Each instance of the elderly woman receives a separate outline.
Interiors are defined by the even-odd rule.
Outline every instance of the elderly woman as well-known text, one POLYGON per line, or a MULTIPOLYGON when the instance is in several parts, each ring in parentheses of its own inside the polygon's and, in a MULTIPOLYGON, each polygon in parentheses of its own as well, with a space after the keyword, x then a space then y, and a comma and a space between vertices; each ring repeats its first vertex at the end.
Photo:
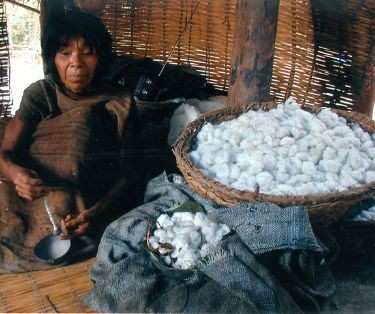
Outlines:
POLYGON ((20 106, 14 117, 7 123, 0 152, 0 171, 5 180, 0 186, 0 272, 29 270, 44 268, 33 256, 32 250, 39 239, 51 232, 51 226, 42 201, 45 197, 53 209, 55 218, 61 220, 62 238, 71 238, 87 235, 99 234, 114 215, 108 213, 113 207, 113 201, 119 195, 124 198, 127 181, 121 178, 121 168, 117 158, 119 154, 118 146, 125 147, 129 144, 133 108, 131 98, 128 93, 106 85, 101 82, 102 75, 114 57, 111 36, 97 17, 74 9, 51 21, 47 21, 42 37, 42 55, 45 65, 46 78, 33 84, 25 90, 20 106))

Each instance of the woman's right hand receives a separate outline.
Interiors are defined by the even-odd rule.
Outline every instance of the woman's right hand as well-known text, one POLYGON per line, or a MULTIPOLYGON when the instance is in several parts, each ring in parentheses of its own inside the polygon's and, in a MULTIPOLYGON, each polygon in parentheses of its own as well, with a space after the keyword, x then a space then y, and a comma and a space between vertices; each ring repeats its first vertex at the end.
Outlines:
POLYGON ((25 168, 16 165, 13 174, 13 179, 12 181, 15 187, 15 189, 19 196, 26 199, 31 201, 37 199, 46 195, 48 195, 48 189, 44 186, 43 182, 35 171, 25 168))

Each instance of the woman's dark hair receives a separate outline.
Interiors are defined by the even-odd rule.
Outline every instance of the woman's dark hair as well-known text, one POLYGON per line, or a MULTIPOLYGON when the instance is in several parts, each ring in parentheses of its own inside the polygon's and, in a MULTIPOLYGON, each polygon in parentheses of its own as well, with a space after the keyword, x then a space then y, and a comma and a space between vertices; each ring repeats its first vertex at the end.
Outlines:
POLYGON ((54 60, 58 50, 67 44, 70 39, 77 37, 82 37, 91 49, 95 49, 99 59, 94 80, 98 77, 98 74, 102 72, 104 66, 109 64, 113 61, 114 55, 112 48, 112 40, 111 36, 99 18, 91 14, 81 11, 77 8, 46 21, 41 38, 42 57, 45 64, 45 74, 52 74, 54 79, 59 79, 54 60))

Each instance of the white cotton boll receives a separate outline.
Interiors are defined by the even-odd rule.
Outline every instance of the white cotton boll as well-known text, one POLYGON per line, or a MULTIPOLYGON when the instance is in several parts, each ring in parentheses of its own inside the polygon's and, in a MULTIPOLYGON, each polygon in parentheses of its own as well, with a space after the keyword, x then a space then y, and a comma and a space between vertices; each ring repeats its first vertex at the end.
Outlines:
POLYGON ((357 169, 362 167, 363 166, 363 162, 361 156, 360 151, 354 148, 353 148, 348 152, 347 157, 347 162, 353 169, 357 169))
POLYGON ((312 174, 312 177, 315 182, 324 182, 325 180, 325 172, 319 171, 318 170, 312 174))
POLYGON ((366 172, 364 168, 358 168, 360 169, 353 170, 352 173, 352 177, 358 181, 359 183, 361 182, 365 182, 366 174, 366 172))
POLYGON ((291 132, 293 138, 298 139, 299 139, 305 136, 308 133, 304 130, 296 127, 292 127, 294 128, 291 128, 290 132, 291 132))
POLYGON ((156 223, 158 227, 163 228, 167 228, 173 226, 174 224, 171 220, 169 215, 165 214, 161 214, 157 219, 156 223))
POLYGON ((351 128, 347 125, 343 125, 341 124, 334 127, 333 131, 336 136, 344 138, 348 136, 352 132, 351 128))
POLYGON ((322 157, 322 156, 321 152, 317 149, 315 148, 317 147, 312 147, 311 149, 310 147, 309 154, 309 161, 313 163, 314 164, 316 164, 322 157))
POLYGON ((278 159, 276 166, 277 171, 281 173, 285 173, 289 171, 288 170, 287 163, 285 159, 278 159))
POLYGON ((230 152, 225 150, 220 150, 222 151, 217 151, 216 156, 214 158, 214 162, 218 164, 223 163, 227 164, 232 162, 232 157, 230 152))
POLYGON ((208 223, 208 219, 206 215, 202 212, 196 212, 194 218, 194 222, 196 226, 201 227, 207 224, 208 223))
POLYGON ((326 184, 321 182, 316 182, 315 184, 315 188, 317 192, 316 194, 328 194, 330 191, 326 184))
POLYGON ((313 184, 314 183, 309 182, 307 183, 303 183, 297 186, 296 186, 295 190, 297 195, 311 195, 316 193, 316 190, 313 184))
POLYGON ((340 178, 339 182, 342 187, 346 188, 353 187, 357 185, 358 185, 358 181, 351 176, 351 175, 348 174, 344 176, 340 176, 340 178))
POLYGON ((333 143, 332 147, 336 149, 337 150, 341 148, 344 148, 348 146, 348 143, 346 139, 344 138, 336 138, 333 142, 333 143))
POLYGON ((308 121, 308 127, 310 131, 310 132, 318 134, 326 130, 326 126, 322 122, 312 115, 311 114, 311 118, 308 121))
POLYGON ((309 148, 314 147, 321 142, 321 139, 315 134, 310 133, 304 137, 305 142, 306 141, 309 148))
POLYGON ((277 160, 275 156, 271 154, 266 154, 264 157, 264 170, 271 172, 276 168, 277 160))
POLYGON ((256 182, 256 177, 255 177, 251 175, 252 176, 248 175, 250 176, 247 176, 246 181, 246 190, 253 191, 258 187, 257 180, 256 182))
POLYGON ((189 234, 189 243, 193 244, 193 246, 199 246, 202 240, 202 237, 200 232, 196 230, 191 230, 191 232, 189 234))
POLYGON ((289 148, 288 152, 288 156, 292 157, 296 155, 299 151, 299 149, 298 145, 294 144, 295 145, 291 145, 289 148))
POLYGON ((292 156, 291 161, 293 164, 295 169, 299 171, 301 169, 302 165, 302 161, 297 157, 293 157, 292 156))
POLYGON ((158 248, 160 245, 158 241, 158 238, 154 236, 152 236, 148 238, 147 241, 149 246, 151 246, 151 248, 155 250, 158 249, 158 248))
POLYGON ((366 150, 367 154, 370 158, 371 159, 375 159, 375 147, 371 147, 366 150))
POLYGON ((361 142, 363 143, 369 141, 371 141, 371 137, 369 133, 365 132, 364 131, 360 137, 361 142))
POLYGON ((271 185, 273 181, 273 176, 268 172, 265 171, 260 173, 256 176, 256 182, 259 186, 259 187, 263 188, 271 185))
POLYGON ((321 153, 325 150, 326 146, 326 145, 322 138, 320 138, 321 142, 316 145, 315 148, 321 153))
POLYGON ((175 233, 173 229, 174 228, 168 228, 166 229, 167 231, 167 236, 169 239, 173 239, 175 237, 175 233))
POLYGON ((284 172, 278 172, 275 174, 275 178, 276 182, 281 183, 282 183, 286 182, 289 178, 290 177, 289 174, 288 174, 284 172))
POLYGON ((295 176, 296 180, 300 183, 306 183, 310 181, 311 181, 311 176, 310 176, 306 174, 299 174, 295 176))
POLYGON ((232 144, 233 146, 237 147, 241 141, 242 140, 242 136, 241 134, 233 133, 231 138, 227 140, 229 141, 228 142, 232 144))
POLYGON ((193 221, 194 219, 194 214, 190 212, 175 212, 172 217, 171 220, 175 222, 178 221, 178 222, 183 221, 193 221))
POLYGON ((200 163, 201 156, 200 153, 197 151, 191 151, 189 154, 189 156, 191 160, 193 163, 194 164, 198 165, 199 167, 200 163))
POLYGON ((181 265, 181 269, 187 269, 191 267, 196 262, 198 258, 196 254, 195 254, 193 250, 189 250, 182 258, 181 265))
POLYGON ((302 164, 301 169, 303 173, 311 175, 316 172, 316 168, 315 164, 310 161, 304 161, 302 164))
POLYGON ((222 133, 221 134, 221 138, 224 142, 225 141, 229 142, 229 140, 232 136, 232 131, 229 129, 223 129, 222 133))
POLYGON ((292 186, 290 187, 295 187, 299 182, 297 178, 295 177, 297 176, 290 176, 288 180, 284 183, 287 185, 292 186))
POLYGON ((162 243, 166 243, 163 241, 161 241, 167 239, 167 231, 163 229, 156 229, 154 232, 154 236, 157 237, 159 242, 162 243))
POLYGON ((230 170, 229 179, 236 180, 239 178, 241 171, 240 167, 238 165, 234 164, 233 163, 230 167, 230 170))
POLYGON ((325 160, 330 160, 335 159, 335 158, 337 154, 336 150, 334 148, 330 147, 326 147, 324 151, 323 150, 322 158, 325 160))
POLYGON ((250 164, 251 157, 250 157, 249 153, 245 152, 240 152, 235 156, 236 160, 235 161, 237 165, 241 167, 242 166, 249 166, 250 164))
POLYGON ((251 190, 248 187, 247 183, 245 182, 234 181, 234 182, 230 184, 230 187, 234 189, 242 191, 249 190, 251 190))
POLYGON ((294 161, 290 160, 290 163, 287 164, 288 172, 290 176, 294 176, 300 173, 301 171, 300 167, 302 166, 302 162, 297 158, 294 158, 294 161), (299 167, 296 166, 300 165, 299 166, 299 167))
POLYGON ((309 160, 310 156, 307 152, 299 152, 295 154, 295 157, 301 160, 301 161, 305 161, 309 160))
POLYGON ((340 170, 342 166, 343 165, 335 160, 322 160, 319 162, 319 166, 321 166, 324 170, 325 172, 329 173, 333 173, 337 174, 340 170))
POLYGON ((354 133, 352 136, 350 136, 346 137, 347 142, 350 147, 354 147, 358 149, 361 147, 361 142, 359 138, 355 137, 354 133))
POLYGON ((324 123, 327 127, 332 128, 333 128, 340 123, 338 115, 327 108, 323 108, 317 115, 317 118, 324 123))
POLYGON ((337 148, 335 160, 341 163, 341 164, 345 164, 346 163, 348 154, 350 150, 350 148, 346 147, 342 147, 338 149, 337 148))
POLYGON ((197 118, 201 114, 199 110, 188 104, 183 103, 175 110, 170 120, 170 130, 168 135, 168 139, 167 139, 169 146, 172 146, 175 142, 179 135, 182 129, 191 121, 197 118))
POLYGON ((368 141, 363 142, 361 146, 361 150, 364 151, 369 151, 367 150, 374 147, 374 144, 372 140, 368 140, 368 141))
POLYGON ((287 146, 280 146, 277 148, 277 152, 276 152, 278 156, 278 158, 286 158, 288 155, 289 151, 289 147, 287 146))
POLYGON ((215 164, 215 160, 216 152, 210 151, 204 151, 206 152, 202 152, 200 156, 201 156, 200 163, 206 167, 204 168, 211 166, 215 164))
POLYGON ((291 190, 293 190, 289 185, 285 184, 280 184, 277 186, 278 192, 279 190, 279 195, 293 195, 293 191, 291 190))
POLYGON ((326 179, 325 184, 328 189, 330 193, 335 192, 337 192, 339 190, 339 186, 338 181, 332 180, 327 180, 326 179))
POLYGON ((323 132, 322 137, 321 137, 326 146, 328 146, 332 147, 334 142, 333 137, 334 139, 334 134, 332 130, 327 130, 323 132))
POLYGON ((251 140, 251 139, 246 138, 244 139, 240 142, 239 146, 241 149, 248 150, 254 148, 254 146, 251 140))
POLYGON ((248 169, 249 171, 251 168, 255 170, 254 173, 259 173, 263 170, 265 165, 263 160, 259 159, 255 156, 250 156, 253 158, 250 158, 250 163, 248 169))
POLYGON ((357 138, 361 138, 361 137, 364 132, 364 131, 361 126, 357 123, 354 123, 351 127, 351 128, 353 131, 353 132, 357 138))
POLYGON ((210 169, 211 172, 212 170, 212 176, 219 179, 219 181, 228 181, 230 173, 230 169, 228 165, 224 163, 222 164, 217 164, 213 165, 210 169))
POLYGON ((365 182, 368 183, 375 181, 375 171, 370 171, 366 172, 365 182))
POLYGON ((275 136, 280 139, 282 139, 286 137, 290 137, 291 139, 290 134, 291 134, 289 129, 286 127, 281 127, 283 126, 279 127, 276 131, 275 136))
POLYGON ((198 142, 207 142, 210 135, 211 136, 212 136, 214 129, 212 124, 211 123, 207 123, 203 125, 201 129, 198 133, 196 137, 198 142))
POLYGON ((228 225, 224 224, 219 224, 220 228, 220 234, 221 232, 222 236, 226 236, 225 235, 230 233, 231 231, 230 227, 228 225))
POLYGON ((335 182, 336 185, 339 180, 339 176, 335 173, 326 172, 325 175, 327 181, 331 181, 335 182))

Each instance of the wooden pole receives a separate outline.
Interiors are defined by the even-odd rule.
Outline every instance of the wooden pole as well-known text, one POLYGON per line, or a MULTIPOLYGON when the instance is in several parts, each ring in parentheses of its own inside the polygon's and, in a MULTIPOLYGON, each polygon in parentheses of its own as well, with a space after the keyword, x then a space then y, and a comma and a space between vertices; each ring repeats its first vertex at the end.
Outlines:
POLYGON ((233 49, 231 71, 229 79, 228 102, 228 106, 233 106, 241 104, 245 104, 256 101, 266 101, 270 100, 270 91, 276 34, 279 4, 279 0, 237 0, 236 22, 233 49))

